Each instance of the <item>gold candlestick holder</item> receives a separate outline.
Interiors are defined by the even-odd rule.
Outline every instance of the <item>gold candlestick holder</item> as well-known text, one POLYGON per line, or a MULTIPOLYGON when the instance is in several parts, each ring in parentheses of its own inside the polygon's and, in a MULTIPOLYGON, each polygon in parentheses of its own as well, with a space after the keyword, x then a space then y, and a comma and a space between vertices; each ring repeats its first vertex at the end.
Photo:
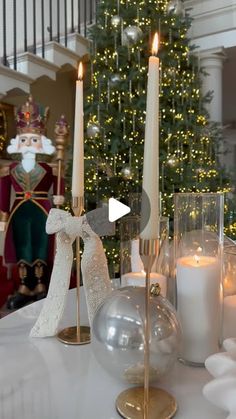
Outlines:
POLYGON ((159 253, 159 239, 154 239, 150 240, 144 239, 140 239, 140 246, 139 250, 146 274, 145 305, 144 339, 144 387, 137 387, 125 390, 118 397, 116 401, 116 407, 119 413, 123 418, 130 419, 168 419, 173 417, 177 409, 177 405, 174 397, 164 390, 149 386, 150 342, 150 274, 154 262, 159 253))
MULTIPOLYGON (((87 344, 91 342, 90 335, 90 328, 87 326, 81 326, 80 323, 80 239, 78 236, 76 239, 76 269, 77 291, 77 326, 68 327, 59 332, 57 336, 60 341, 66 344, 73 345, 82 345, 87 344)), ((84 207, 84 197, 72 197, 72 208, 75 216, 79 217, 83 213, 84 207)))

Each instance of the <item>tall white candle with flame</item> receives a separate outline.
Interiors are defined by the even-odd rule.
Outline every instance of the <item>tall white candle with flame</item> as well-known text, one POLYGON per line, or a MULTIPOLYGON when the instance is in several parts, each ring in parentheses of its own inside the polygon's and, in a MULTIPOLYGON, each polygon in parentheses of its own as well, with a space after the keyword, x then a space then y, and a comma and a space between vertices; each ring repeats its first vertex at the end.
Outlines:
POLYGON ((141 225, 145 226, 142 230, 140 237, 143 239, 156 239, 158 236, 159 210, 159 59, 156 55, 158 51, 158 35, 156 32, 153 43, 152 55, 149 59, 148 75, 147 96, 146 117, 145 134, 144 155, 143 178, 143 189, 149 198, 150 208, 150 216, 146 225, 144 221, 147 213, 147 207, 144 199, 142 200, 141 225))
POLYGON ((84 123, 83 100, 83 66, 81 62, 80 62, 78 70, 78 79, 76 82, 75 112, 74 129, 74 135, 73 158, 73 162, 72 185, 72 197, 84 197, 84 123))
POLYGON ((220 263, 215 257, 201 256, 187 256, 178 259, 176 276, 177 280, 177 309, 182 327, 183 331, 183 346, 181 355, 186 361, 202 364, 209 355, 218 351, 219 328, 221 317, 221 300, 220 291, 221 276, 220 263))

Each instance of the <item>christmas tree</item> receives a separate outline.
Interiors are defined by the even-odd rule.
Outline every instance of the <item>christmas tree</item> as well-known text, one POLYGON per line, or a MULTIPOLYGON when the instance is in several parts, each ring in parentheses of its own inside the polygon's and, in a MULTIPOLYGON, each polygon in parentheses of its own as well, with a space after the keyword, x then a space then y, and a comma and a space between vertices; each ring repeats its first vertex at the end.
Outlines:
MULTIPOLYGON (((86 160, 86 186, 88 207, 94 206, 112 196, 126 203, 130 194, 141 190, 146 99, 147 68, 154 32, 159 32, 160 82, 160 113, 159 117, 160 135, 160 189, 162 193, 162 215, 173 217, 173 193, 191 191, 202 192, 223 190, 226 182, 221 170, 219 172, 219 162, 217 157, 219 142, 218 130, 208 123, 203 101, 210 100, 210 95, 204 98, 201 94, 201 69, 187 35, 191 24, 191 19, 185 11, 182 0, 149 0, 148 2, 140 0, 102 0, 98 7, 96 24, 89 30, 92 42, 91 65, 91 86, 87 97, 86 112, 87 133, 85 142, 86 160)), ((115 238, 107 243, 107 254, 115 264, 119 253, 115 238)))

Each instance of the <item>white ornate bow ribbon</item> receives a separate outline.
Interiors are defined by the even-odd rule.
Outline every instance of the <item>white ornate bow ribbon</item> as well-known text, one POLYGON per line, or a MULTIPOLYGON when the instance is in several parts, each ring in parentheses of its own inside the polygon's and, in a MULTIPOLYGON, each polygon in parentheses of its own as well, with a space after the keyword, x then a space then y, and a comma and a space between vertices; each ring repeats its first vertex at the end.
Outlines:
POLYGON ((56 233, 56 251, 54 263, 48 294, 38 318, 30 333, 30 337, 44 337, 53 336, 57 333, 59 324, 64 312, 67 294, 69 286, 73 256, 72 244, 78 235, 84 240, 84 251, 81 263, 83 282, 85 293, 90 324, 91 324, 96 309, 111 291, 111 284, 108 271, 106 258, 101 240, 98 236, 91 228, 87 221, 86 215, 79 217, 73 217, 67 212, 57 209, 51 209, 46 224, 46 230, 48 234, 52 234, 56 233))

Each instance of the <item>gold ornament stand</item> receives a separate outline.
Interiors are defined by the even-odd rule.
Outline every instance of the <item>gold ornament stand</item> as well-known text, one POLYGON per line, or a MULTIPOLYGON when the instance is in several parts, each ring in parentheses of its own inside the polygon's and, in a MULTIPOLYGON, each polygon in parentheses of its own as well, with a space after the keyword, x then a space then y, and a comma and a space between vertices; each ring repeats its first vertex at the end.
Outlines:
MULTIPOLYGON (((58 333, 57 337, 62 343, 72 345, 82 345, 91 343, 90 334, 90 328, 87 326, 81 326, 80 323, 80 239, 81 238, 77 237, 76 242, 76 267, 77 289, 77 326, 69 327, 64 329, 58 333)), ((72 205, 73 211, 75 216, 79 217, 83 213, 84 207, 84 201, 83 197, 72 197, 72 205)))
POLYGON ((116 401, 116 406, 117 410, 122 417, 126 419, 168 419, 173 417, 177 410, 177 404, 173 396, 164 390, 152 387, 149 387, 149 380, 150 338, 150 277, 151 269, 155 260, 159 253, 159 240, 146 240, 140 239, 140 254, 146 274, 145 305, 144 341, 144 387, 136 387, 123 391, 118 397, 116 401))

